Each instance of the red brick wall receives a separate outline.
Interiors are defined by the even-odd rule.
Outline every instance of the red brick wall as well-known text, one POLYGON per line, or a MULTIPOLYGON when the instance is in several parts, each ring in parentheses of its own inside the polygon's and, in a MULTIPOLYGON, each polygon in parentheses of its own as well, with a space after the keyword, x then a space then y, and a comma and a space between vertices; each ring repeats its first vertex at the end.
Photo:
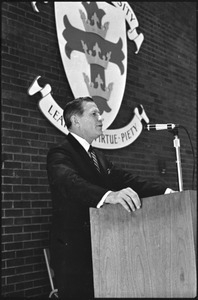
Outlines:
MULTIPOLYGON (((51 212, 51 203, 46 171, 46 155, 50 146, 62 139, 63 135, 48 122, 38 109, 39 95, 31 97, 27 95, 27 90, 35 77, 39 75, 51 85, 54 98, 61 107, 73 97, 64 72, 57 42, 53 3, 38 4, 40 13, 34 12, 30 2, 3 2, 2 7, 2 118, 2 272, 2 295, 6 296, 23 297, 49 295, 50 287, 42 249, 48 247, 51 212)), ((116 119, 111 127, 117 128, 126 125, 130 119, 133 109, 139 104, 143 105, 151 123, 178 123, 186 127, 190 134, 196 154, 196 2, 129 2, 135 13, 139 22, 138 32, 143 32, 145 39, 139 53, 135 54, 135 44, 128 40, 128 68, 126 88, 121 108, 116 119)), ((173 135, 166 131, 148 132, 144 131, 134 143, 124 149, 104 151, 112 160, 124 168, 145 176, 149 178, 156 176, 167 183, 171 188, 177 189, 177 173, 175 161, 175 150, 173 146, 173 135), (166 174, 162 175, 159 171, 158 165, 161 158, 166 164, 166 174)), ((184 189, 192 189, 192 182, 193 158, 188 137, 184 129, 179 129, 184 189)))

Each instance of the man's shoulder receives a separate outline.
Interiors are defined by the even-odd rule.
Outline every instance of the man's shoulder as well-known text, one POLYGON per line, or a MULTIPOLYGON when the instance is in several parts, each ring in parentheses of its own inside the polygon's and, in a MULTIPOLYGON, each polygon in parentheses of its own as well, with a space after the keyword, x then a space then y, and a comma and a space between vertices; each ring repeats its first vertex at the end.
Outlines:
POLYGON ((51 145, 48 152, 49 152, 53 151, 57 149, 62 149, 60 148, 64 149, 68 148, 70 144, 69 139, 68 141, 68 136, 65 136, 62 140, 57 143, 51 145))
POLYGON ((71 146, 66 136, 62 141, 51 146, 49 149, 46 157, 47 161, 47 166, 55 161, 59 160, 66 156, 69 157, 73 151, 71 146))

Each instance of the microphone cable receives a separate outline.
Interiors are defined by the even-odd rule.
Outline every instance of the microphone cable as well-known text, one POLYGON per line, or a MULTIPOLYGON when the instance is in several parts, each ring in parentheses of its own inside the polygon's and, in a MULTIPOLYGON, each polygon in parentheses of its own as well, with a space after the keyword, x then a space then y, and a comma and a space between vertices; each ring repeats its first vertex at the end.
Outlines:
POLYGON ((189 133, 186 127, 182 125, 179 125, 179 127, 185 130, 189 139, 191 147, 191 149, 193 157, 193 165, 192 180, 192 190, 194 190, 194 185, 195 169, 195 155, 193 146, 191 138, 189 133))

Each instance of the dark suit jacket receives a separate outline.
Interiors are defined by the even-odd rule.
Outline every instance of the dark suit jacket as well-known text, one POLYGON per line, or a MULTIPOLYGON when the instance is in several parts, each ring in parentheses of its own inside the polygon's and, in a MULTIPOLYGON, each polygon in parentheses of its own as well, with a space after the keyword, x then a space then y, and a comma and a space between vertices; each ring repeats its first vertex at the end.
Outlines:
MULTIPOLYGON (((95 149, 100 166, 101 174, 98 173, 85 150, 73 136, 69 134, 62 144, 56 146, 49 151, 47 158, 47 169, 53 204, 52 233, 51 237, 52 249, 52 261, 55 265, 62 260, 61 253, 57 254, 56 248, 59 243, 71 248, 71 254, 75 252, 79 258, 82 253, 81 249, 85 249, 85 253, 90 256, 90 239, 89 216, 89 207, 96 207, 98 203, 106 192, 110 190, 117 191, 126 187, 130 187, 136 191, 141 198, 154 195, 163 194, 166 188, 164 185, 148 181, 133 175, 128 172, 121 170, 115 166, 99 151, 95 149), (86 247, 89 247, 88 252, 86 247)), ((72 261, 71 268, 73 268, 74 261, 72 261)))

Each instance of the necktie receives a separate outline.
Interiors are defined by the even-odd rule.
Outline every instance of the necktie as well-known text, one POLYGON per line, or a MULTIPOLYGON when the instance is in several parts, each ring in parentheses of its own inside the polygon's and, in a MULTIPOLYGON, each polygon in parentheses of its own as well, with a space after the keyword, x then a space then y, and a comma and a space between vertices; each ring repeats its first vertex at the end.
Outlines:
POLYGON ((98 161, 94 150, 92 146, 91 145, 88 151, 89 152, 93 163, 99 173, 100 173, 100 169, 98 161))

